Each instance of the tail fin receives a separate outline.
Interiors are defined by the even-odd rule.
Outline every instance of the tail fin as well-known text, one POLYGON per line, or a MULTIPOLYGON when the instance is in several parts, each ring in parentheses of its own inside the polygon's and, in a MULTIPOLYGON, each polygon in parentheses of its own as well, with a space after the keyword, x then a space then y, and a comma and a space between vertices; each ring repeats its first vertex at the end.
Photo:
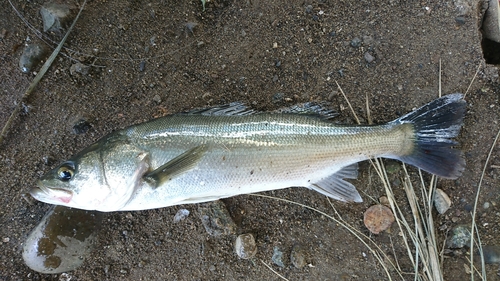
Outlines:
POLYGON ((398 124, 410 123, 414 125, 415 135, 415 148, 412 154, 399 157, 397 158, 404 162, 415 166, 430 173, 446 178, 455 179, 461 175, 465 167, 465 162, 462 151, 451 148, 458 143, 451 139, 457 136, 462 125, 464 116, 466 109, 466 102, 462 99, 463 95, 457 93, 444 96, 433 101, 406 115, 392 122, 398 124))

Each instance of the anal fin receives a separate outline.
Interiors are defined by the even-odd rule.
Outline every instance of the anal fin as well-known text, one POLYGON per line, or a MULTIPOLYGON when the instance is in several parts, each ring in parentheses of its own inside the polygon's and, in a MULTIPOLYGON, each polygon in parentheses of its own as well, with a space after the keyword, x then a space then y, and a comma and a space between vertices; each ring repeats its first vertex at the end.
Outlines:
POLYGON ((199 161, 207 150, 207 145, 200 145, 188 150, 164 164, 148 174, 144 175, 144 179, 149 182, 153 184, 154 187, 157 187, 170 180, 174 177, 179 175, 193 168, 199 161))
POLYGON ((363 201, 361 197, 356 189, 354 185, 344 180, 345 179, 356 179, 358 175, 358 167, 357 163, 344 167, 335 173, 323 179, 316 183, 311 184, 309 188, 314 190, 327 196, 337 200, 348 202, 361 202, 363 201))

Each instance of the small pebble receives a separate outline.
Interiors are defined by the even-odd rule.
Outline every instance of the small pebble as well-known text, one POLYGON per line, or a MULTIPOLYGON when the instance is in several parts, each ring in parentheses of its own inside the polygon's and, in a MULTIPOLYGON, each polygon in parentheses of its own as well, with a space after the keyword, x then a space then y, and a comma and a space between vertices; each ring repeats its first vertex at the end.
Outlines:
POLYGON ((275 247, 274 247, 272 259, 273 262, 280 267, 285 267, 285 266, 282 259, 283 259, 283 252, 281 252, 277 246, 275 247))
POLYGON ((284 99, 284 94, 282 93, 275 93, 277 94, 273 95, 272 100, 272 102, 276 104, 277 103, 279 103, 283 101, 284 99))
POLYGON ((368 52, 367 51, 364 55, 364 59, 369 63, 373 62, 376 59, 368 52))
POLYGON ((447 248, 456 249, 465 247, 470 245, 471 234, 470 233, 470 225, 458 225, 460 226, 456 226, 450 231, 450 235, 446 242, 446 244, 447 248))
POLYGON ((77 74, 77 73, 83 75, 88 75, 90 68, 90 66, 88 66, 79 62, 77 62, 70 67, 70 74, 73 76, 77 74))
POLYGON ((162 99, 161 98, 157 93, 153 98, 153 101, 159 104, 160 102, 161 104, 162 99))
POLYGON ((78 119, 80 120, 76 121, 72 128, 74 133, 77 134, 83 134, 87 132, 91 127, 91 125, 87 120, 83 119, 78 119))
POLYGON ((451 205, 451 201, 447 194, 442 190, 440 189, 436 189, 434 197, 434 205, 439 214, 443 214, 449 209, 451 205))
POLYGON ((209 235, 217 237, 217 236, 234 234, 237 227, 226 208, 225 204, 222 201, 218 200, 207 203, 200 204, 198 208, 199 215, 202 221, 203 226, 209 235))
POLYGON ((361 46, 361 42, 362 42, 360 38, 356 37, 357 38, 352 39, 350 43, 351 46, 357 48, 361 46))
POLYGON ((235 242, 235 251, 238 256, 243 259, 249 259, 255 256, 257 249, 255 240, 252 234, 243 234, 238 236, 235 242))
POLYGON ((40 10, 40 15, 41 13, 44 28, 44 32, 50 31, 53 32, 60 32, 65 24, 66 24, 74 18, 71 12, 72 7, 66 4, 50 3, 45 3, 40 10))
POLYGON ((10 240, 10 238, 6 237, 2 239, 3 244, 4 243, 8 243, 10 240))
POLYGON ((174 217, 174 223, 176 223, 186 219, 189 215, 190 214, 189 210, 185 209, 179 209, 174 217))
POLYGON ((489 264, 500 263, 500 246, 492 245, 486 245, 482 247, 485 263, 489 264))
POLYGON ((28 73, 39 64, 46 54, 46 50, 45 47, 39 44, 34 43, 26 46, 24 49, 19 61, 19 66, 22 72, 24 73, 28 73))
POLYGON ((465 17, 461 16, 457 16, 455 19, 455 22, 460 25, 464 25, 465 23, 465 17))
POLYGON ((299 269, 303 268, 307 263, 306 264, 306 260, 305 255, 306 257, 305 251, 302 246, 296 245, 292 248, 292 249, 290 257, 290 260, 294 267, 298 268, 299 269))
POLYGON ((305 9, 306 13, 311 13, 313 9, 313 6, 311 5, 307 5, 305 9))
POLYGON ((490 207, 490 203, 489 202, 485 202, 483 205, 484 210, 485 209, 488 209, 490 207))
POLYGON ((139 71, 142 72, 145 70, 146 61, 145 63, 145 61, 141 61, 139 64, 139 71))
POLYGON ((373 42, 374 41, 372 36, 365 36, 361 37, 363 38, 363 44, 368 45, 372 44, 373 42))
POLYGON ((385 230, 389 228, 395 220, 394 216, 391 210, 387 207, 383 205, 377 204, 379 205, 374 205, 367 209, 364 214, 364 222, 365 226, 369 229, 371 233, 375 234, 379 234, 380 232, 385 230))
POLYGON ((379 198, 379 202, 380 204, 385 206, 390 207, 390 203, 388 198, 386 196, 382 196, 379 198))

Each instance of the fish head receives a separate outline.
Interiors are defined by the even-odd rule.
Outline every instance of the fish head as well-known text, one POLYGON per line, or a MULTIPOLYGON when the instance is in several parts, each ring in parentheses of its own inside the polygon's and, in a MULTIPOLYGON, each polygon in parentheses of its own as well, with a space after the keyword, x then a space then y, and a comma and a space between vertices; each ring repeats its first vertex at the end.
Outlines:
POLYGON ((107 184, 100 155, 100 150, 98 144, 94 144, 88 148, 48 172, 37 181, 37 186, 31 189, 30 194, 36 199, 46 203, 88 210, 96 210, 106 203, 111 192, 110 188, 107 184))
POLYGON ((112 135, 103 139, 80 152, 69 160, 64 162, 46 174, 38 181, 37 186, 30 191, 31 195, 36 199, 46 203, 66 206, 81 209, 107 212, 120 210, 129 202, 138 188, 143 182, 143 175, 149 170, 149 154, 133 145, 123 136, 112 135))

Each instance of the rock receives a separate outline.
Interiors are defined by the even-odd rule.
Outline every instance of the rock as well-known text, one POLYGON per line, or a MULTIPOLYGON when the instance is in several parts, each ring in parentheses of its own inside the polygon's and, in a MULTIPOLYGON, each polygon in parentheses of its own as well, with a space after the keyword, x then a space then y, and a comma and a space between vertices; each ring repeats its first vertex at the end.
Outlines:
POLYGON ((367 51, 364 55, 365 62, 366 60, 369 63, 373 62, 376 59, 368 52, 367 51))
POLYGON ((60 33, 65 25, 71 21, 74 17, 72 11, 73 7, 69 5, 65 4, 51 3, 45 3, 40 10, 40 15, 41 13, 44 28, 44 32, 50 31, 60 33))
POLYGON ((77 73, 83 75, 88 75, 90 68, 90 66, 88 66, 79 62, 77 62, 70 67, 70 74, 73 76, 77 74, 77 73))
POLYGON ((385 196, 381 196, 379 199, 379 203, 382 205, 386 206, 390 208, 390 203, 389 199, 385 196))
POLYGON ((306 255, 305 251, 302 246, 296 245, 292 248, 292 250, 290 256, 290 260, 294 267, 298 268, 299 269, 303 268, 307 263, 306 260, 306 255))
POLYGON ((19 66, 22 72, 25 73, 29 73, 32 69, 38 65, 45 56, 47 52, 45 47, 42 45, 36 43, 32 43, 32 44, 27 45, 24 49, 19 61, 19 66))
POLYGON ((283 102, 284 98, 284 94, 282 93, 276 93, 272 98, 272 102, 276 104, 279 103, 283 102))
POLYGON ((360 47, 362 42, 360 38, 356 37, 357 38, 352 39, 350 43, 351 46, 355 48, 356 48, 360 47))
POLYGON ((203 226, 204 226, 208 234, 212 236, 216 236, 235 234, 236 230, 236 225, 229 214, 223 202, 219 200, 199 205, 198 209, 200 218, 201 218, 203 226))
POLYGON ((61 206, 55 206, 45 215, 41 221, 29 235, 25 243, 24 243, 22 256, 27 266, 38 272, 46 274, 53 274, 65 272, 73 270, 81 266, 85 259, 92 251, 96 243, 97 233, 102 220, 102 213, 69 208, 61 206))
POLYGON ((458 16, 455 18, 455 22, 459 25, 464 25, 465 23, 465 17, 463 16, 458 16))
POLYGON ((362 37, 363 41, 363 44, 366 45, 371 45, 374 41, 373 37, 371 36, 364 36, 362 37))
POLYGON ((449 209, 451 205, 451 201, 447 194, 442 190, 440 189, 436 189, 434 196, 434 205, 439 214, 443 214, 449 209))
POLYGON ((74 133, 77 134, 83 134, 87 132, 91 127, 91 125, 87 120, 83 119, 78 119, 80 120, 76 121, 72 128, 74 133))
POLYGON ((282 259, 283 259, 283 252, 279 250, 280 249, 276 246, 275 245, 273 252, 272 261, 277 265, 280 267, 284 268, 285 266, 282 259))
POLYGON ((377 204, 379 205, 374 205, 367 209, 364 214, 364 223, 367 228, 374 234, 378 234, 383 231, 389 228, 395 220, 394 216, 391 210, 387 207, 383 205, 377 204))
POLYGON ((470 231, 470 225, 459 225, 455 227, 449 232, 451 233, 449 238, 447 239, 446 244, 447 248, 457 249, 458 248, 462 248, 470 245, 471 234, 470 231))
POLYGON ((255 240, 252 234, 243 234, 238 236, 235 242, 235 251, 238 256, 243 259, 249 259, 255 256, 257 249, 255 240))
POLYGON ((161 103, 162 100, 161 99, 160 95, 156 94, 155 96, 154 94, 153 101, 156 102, 157 104, 161 103))
POLYGON ((488 8, 485 13, 482 25, 482 32, 485 38, 487 38, 500 44, 500 9, 499 5, 500 5, 498 0, 488 0, 488 8))
POLYGON ((189 210, 185 209, 181 209, 177 211, 176 215, 175 215, 173 220, 175 224, 176 223, 179 222, 187 218, 188 217, 190 213, 189 210))
POLYGON ((492 245, 486 245, 482 247, 484 259, 486 264, 489 264, 500 263, 500 246, 492 245))

